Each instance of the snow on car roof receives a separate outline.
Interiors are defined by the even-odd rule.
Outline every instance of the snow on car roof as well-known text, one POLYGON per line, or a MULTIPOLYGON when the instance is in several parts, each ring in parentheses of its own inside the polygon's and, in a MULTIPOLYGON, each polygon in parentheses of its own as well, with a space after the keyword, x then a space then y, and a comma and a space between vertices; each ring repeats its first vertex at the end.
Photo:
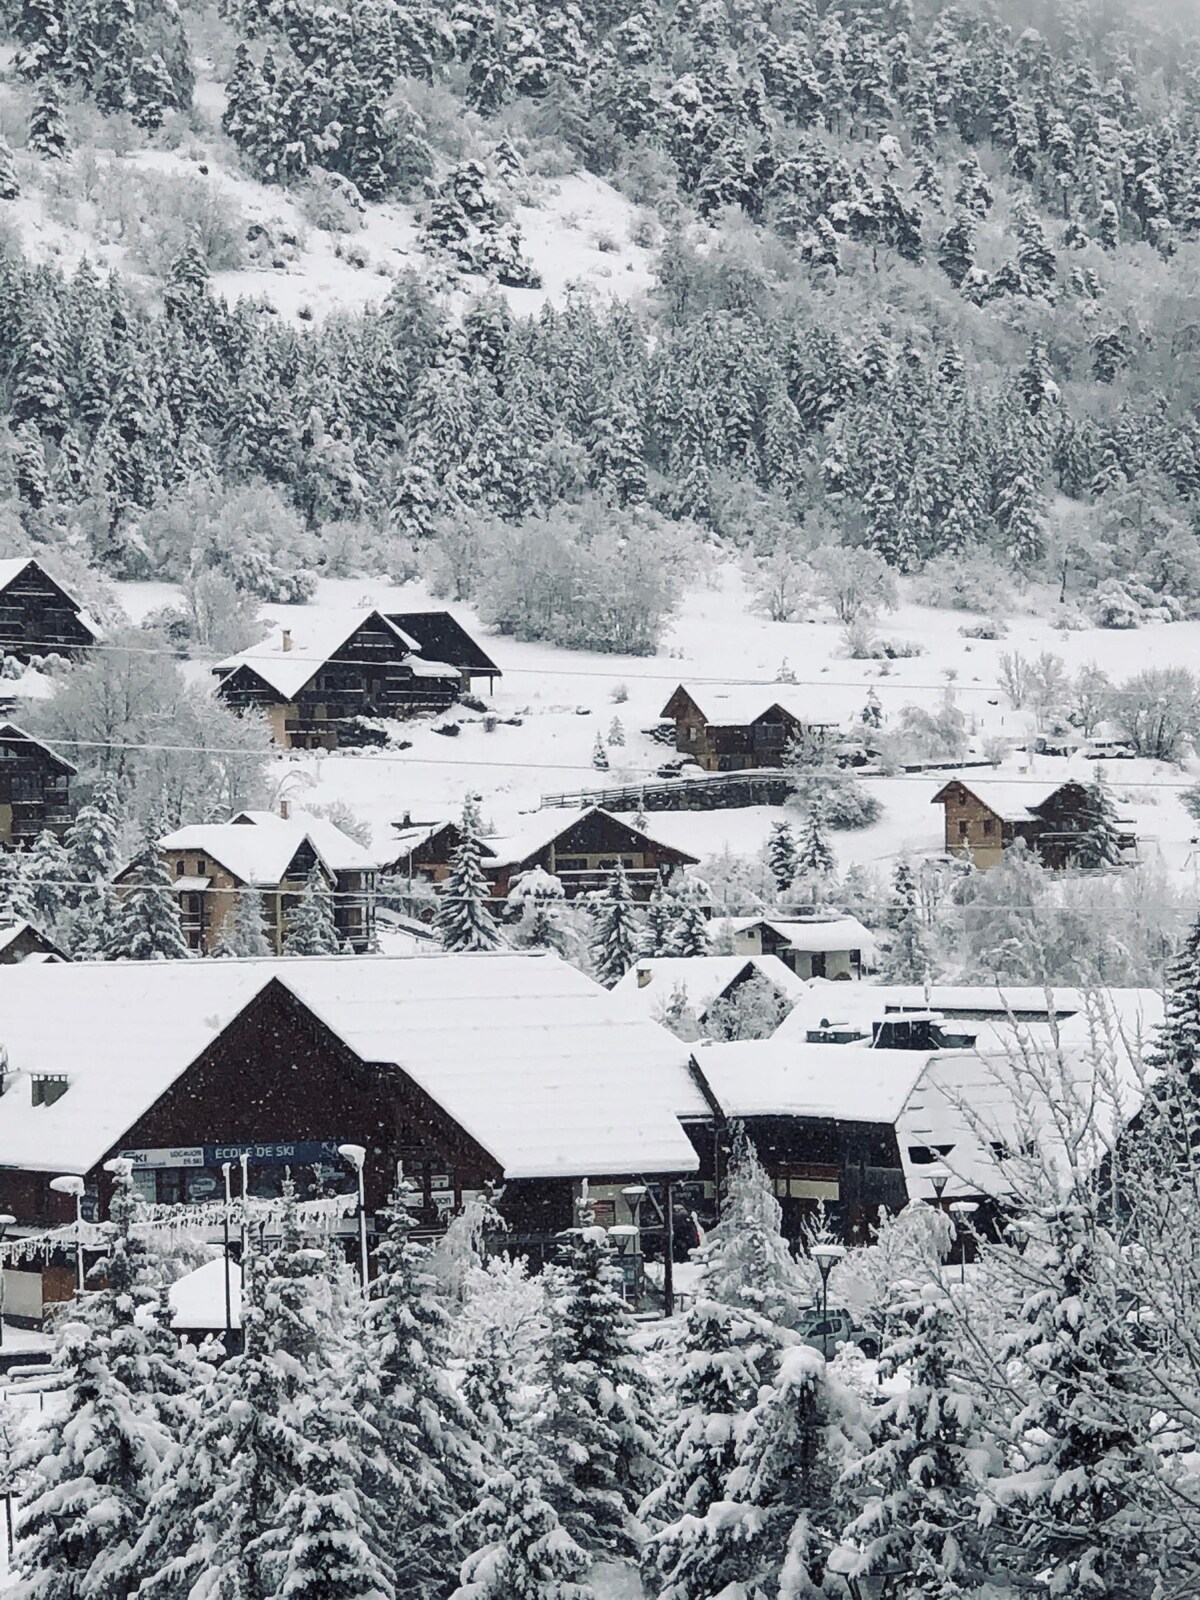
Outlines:
MULTIPOLYGON (((401 1069, 494 1157, 509 1178, 694 1171, 697 1157, 678 1116, 704 1114, 705 1103, 688 1070, 688 1048, 557 957, 539 954, 438 955, 74 964, 0 967, 0 1042, 8 1051, 9 1073, 0 1103, 0 1166, 82 1174, 95 1165, 272 979, 277 979, 364 1060, 401 1069), (50 1105, 34 1106, 27 1077, 62 1074, 69 1080, 66 1092, 50 1105)), ((196 1137, 220 1137, 223 1130, 202 1128, 196 1137)))
POLYGON ((855 1122, 894 1123, 927 1066, 932 1053, 868 1048, 854 1045, 817 1045, 776 1038, 726 1043, 705 1042, 695 1047, 695 1062, 727 1117, 782 1115, 827 1118, 855 1122))
MULTIPOLYGON (((224 675, 246 666, 277 692, 289 699, 300 691, 325 663, 329 661, 368 620, 377 619, 408 651, 413 649, 412 639, 377 610, 323 609, 303 618, 302 623, 284 630, 277 628, 263 641, 218 663, 213 671, 224 675)), ((457 669, 444 663, 428 662, 414 654, 410 664, 420 676, 460 677, 457 669)))

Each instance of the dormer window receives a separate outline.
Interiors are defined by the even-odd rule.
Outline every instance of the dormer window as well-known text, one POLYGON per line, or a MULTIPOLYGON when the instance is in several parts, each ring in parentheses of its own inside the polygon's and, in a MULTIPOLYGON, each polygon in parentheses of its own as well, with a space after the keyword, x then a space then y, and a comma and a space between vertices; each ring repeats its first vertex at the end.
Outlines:
POLYGON ((34 1106, 53 1104, 65 1094, 69 1085, 69 1078, 64 1074, 34 1074, 31 1079, 32 1102, 34 1106))

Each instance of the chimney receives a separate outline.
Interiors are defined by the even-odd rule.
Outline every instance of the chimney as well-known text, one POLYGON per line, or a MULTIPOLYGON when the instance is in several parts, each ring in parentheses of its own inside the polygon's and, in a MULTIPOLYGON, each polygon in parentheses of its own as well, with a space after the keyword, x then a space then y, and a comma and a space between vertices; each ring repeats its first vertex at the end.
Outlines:
POLYGON ((403 814, 401 826, 405 828, 412 827, 411 811, 406 809, 403 814))
POLYGON ((286 628, 282 630, 282 649, 284 653, 290 652, 292 648, 292 631, 286 628))
POLYGON ((281 798, 279 802, 279 813, 282 820, 289 820, 290 816, 290 801, 285 798, 281 798))
POLYGON ((649 985, 652 980, 652 972, 650 968, 645 966, 639 966, 637 969, 637 985, 639 989, 643 988, 649 985))

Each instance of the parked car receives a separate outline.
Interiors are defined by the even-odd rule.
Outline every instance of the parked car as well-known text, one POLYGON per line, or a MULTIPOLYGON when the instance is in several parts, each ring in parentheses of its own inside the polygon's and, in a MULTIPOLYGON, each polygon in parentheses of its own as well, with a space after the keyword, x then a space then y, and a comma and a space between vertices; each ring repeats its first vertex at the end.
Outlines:
POLYGON ((688 757, 681 757, 663 762, 656 770, 656 776, 667 779, 672 778, 693 776, 702 774, 703 770, 697 762, 688 757))
POLYGON ((1134 749, 1128 744, 1118 740, 1092 738, 1088 740, 1084 746, 1082 753, 1086 760, 1132 759, 1135 755, 1134 749))
POLYGON ((826 1346, 831 1359, 841 1343, 855 1344, 867 1359, 876 1359, 880 1353, 880 1341, 875 1333, 856 1322, 847 1309, 830 1307, 824 1317, 819 1309, 809 1314, 800 1324, 798 1329, 802 1342, 814 1349, 825 1353, 826 1346))

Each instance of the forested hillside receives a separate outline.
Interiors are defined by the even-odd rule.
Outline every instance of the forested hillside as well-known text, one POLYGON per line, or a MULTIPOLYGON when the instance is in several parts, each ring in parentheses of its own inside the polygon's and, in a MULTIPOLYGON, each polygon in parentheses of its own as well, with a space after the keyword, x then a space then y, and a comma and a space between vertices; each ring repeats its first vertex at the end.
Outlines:
POLYGON ((548 596, 602 589, 622 553, 649 613, 615 623, 624 647, 644 648, 706 538, 746 553, 772 574, 832 541, 866 545, 903 572, 934 561, 931 590, 999 592, 1002 568, 1053 582, 1068 602, 1116 626, 1200 607, 1200 315, 1200 31, 1194 7, 1133 7, 1097 0, 995 5, 729 0, 679 4, 245 0, 212 12, 119 0, 10 0, 0 130, 0 402, 4 409, 0 554, 56 545, 116 576, 186 579, 213 565, 262 598, 301 598, 315 573, 428 572, 447 593, 487 598, 492 617, 538 632, 504 574, 548 596), (409 205, 424 254, 371 308, 304 322, 213 294, 209 274, 247 256, 210 174, 220 166, 290 190, 313 227, 339 234, 347 253, 373 205, 409 205), (630 201, 638 244, 654 246, 658 281, 649 297, 570 295, 528 317, 505 294, 537 283, 536 238, 513 219, 546 177, 582 170, 604 177, 630 201), (194 175, 142 189, 136 203, 173 247, 136 281, 25 256, 19 217, 30 196, 100 192, 108 153, 204 151, 194 175), (201 65, 213 94, 192 98, 201 65))

